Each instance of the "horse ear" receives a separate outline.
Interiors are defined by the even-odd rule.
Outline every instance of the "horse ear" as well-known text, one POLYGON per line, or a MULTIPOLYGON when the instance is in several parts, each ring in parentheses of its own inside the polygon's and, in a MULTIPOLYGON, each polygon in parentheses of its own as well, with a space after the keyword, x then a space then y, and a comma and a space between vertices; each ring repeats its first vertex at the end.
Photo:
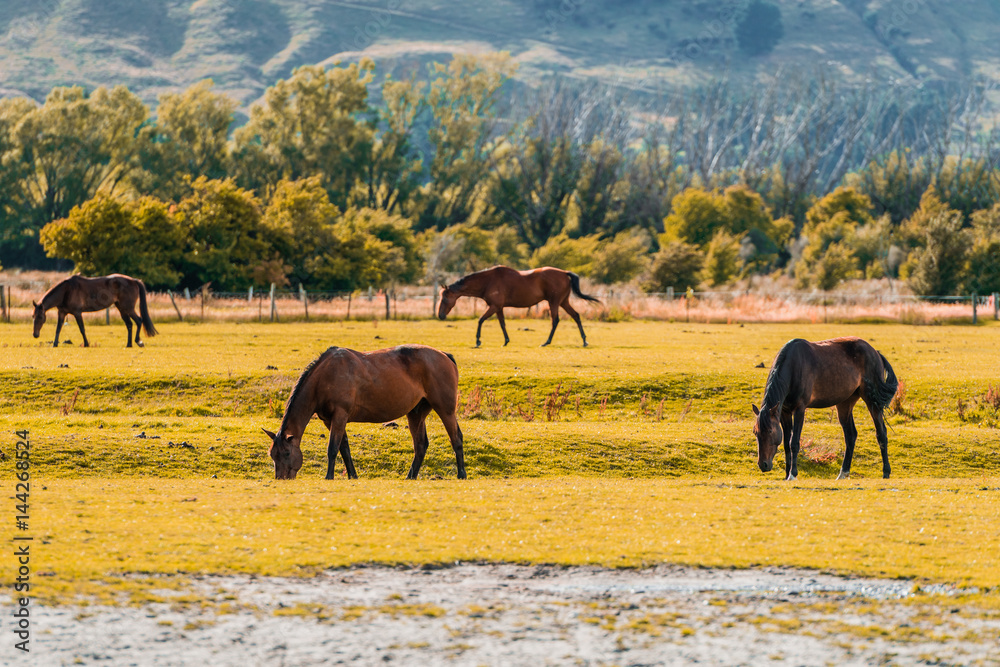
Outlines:
POLYGON ((759 416, 760 412, 759 408, 754 404, 752 404, 752 410, 755 416, 759 416))
POLYGON ((38 306, 38 305, 33 299, 32 303, 33 307, 37 308, 38 306))
POLYGON ((276 438, 276 434, 267 430, 267 429, 262 428, 262 429, 269 437, 272 441, 276 438))

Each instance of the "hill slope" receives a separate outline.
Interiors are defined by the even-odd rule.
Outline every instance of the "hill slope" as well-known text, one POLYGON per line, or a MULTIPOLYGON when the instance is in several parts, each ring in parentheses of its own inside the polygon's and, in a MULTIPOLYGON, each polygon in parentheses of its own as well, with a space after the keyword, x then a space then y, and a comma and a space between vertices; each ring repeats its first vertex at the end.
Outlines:
POLYGON ((4 3, 0 8, 0 95, 26 94, 40 100, 55 85, 80 84, 91 86, 125 83, 150 103, 163 91, 181 88, 206 77, 245 104, 259 97, 265 88, 300 65, 355 57, 362 51, 378 59, 383 70, 404 72, 454 52, 510 50, 521 64, 520 76, 530 79, 555 71, 570 76, 611 80, 650 89, 695 82, 725 71, 747 78, 769 74, 781 68, 835 67, 847 76, 877 75, 909 85, 979 76, 1000 79, 1000 46, 993 38, 1000 23, 1000 0, 966 0, 959 8, 945 0, 771 0, 780 7, 783 35, 772 52, 752 57, 741 51, 735 37, 736 18, 749 1, 675 0, 666 3, 647 0, 499 0, 466 3, 423 0, 42 0, 34 3, 4 3))

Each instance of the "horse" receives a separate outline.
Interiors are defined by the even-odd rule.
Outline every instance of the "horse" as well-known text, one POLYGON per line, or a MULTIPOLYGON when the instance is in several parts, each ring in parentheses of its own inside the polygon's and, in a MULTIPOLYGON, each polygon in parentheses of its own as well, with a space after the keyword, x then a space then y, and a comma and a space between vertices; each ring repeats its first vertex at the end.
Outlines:
POLYGON ((434 410, 443 422, 456 456, 458 479, 466 479, 463 448, 463 435, 457 421, 458 376, 457 365, 453 356, 430 347, 419 345, 405 345, 366 353, 332 346, 305 368, 290 395, 278 433, 263 429, 271 441, 269 453, 274 462, 276 479, 294 479, 302 464, 301 441, 306 425, 317 414, 330 431, 326 479, 333 479, 337 453, 341 453, 349 479, 357 479, 346 431, 348 422, 384 423, 406 415, 413 442, 414 457, 406 479, 416 479, 429 445, 425 420, 430 411, 434 410))
POLYGON ((127 327, 127 347, 132 347, 132 325, 134 320, 136 326, 135 343, 140 347, 145 346, 140 339, 140 331, 144 330, 148 337, 156 336, 157 332, 149 315, 147 304, 147 291, 142 281, 122 274, 114 274, 103 277, 87 278, 77 274, 60 282, 46 292, 39 303, 33 302, 33 338, 39 338, 41 329, 46 320, 46 311, 54 307, 59 310, 53 347, 58 347, 60 332, 67 314, 72 314, 77 322, 85 347, 89 347, 81 313, 98 311, 115 305, 127 327), (138 298, 140 316, 136 314, 135 305, 138 298))
POLYGON ((898 382, 890 363, 867 342, 857 337, 846 337, 816 342, 793 338, 781 348, 769 372, 761 407, 751 406, 756 419, 753 428, 758 444, 758 466, 762 472, 770 472, 779 442, 784 444, 786 480, 795 480, 797 476, 797 460, 806 408, 836 407, 845 438, 846 450, 838 479, 848 479, 858 432, 854 424, 853 409, 859 399, 864 401, 873 420, 881 453, 883 478, 890 478, 886 428, 883 413, 896 393, 898 382))
POLYGON ((495 267, 470 274, 443 288, 441 292, 438 316, 443 321, 452 309, 460 296, 467 296, 483 299, 489 307, 479 320, 476 335, 476 348, 481 345, 481 329, 484 321, 496 313, 505 340, 504 347, 509 343, 503 312, 504 307, 529 308, 543 301, 548 302, 552 323, 551 332, 542 347, 550 344, 559 322, 558 310, 561 306, 575 321, 578 326, 584 347, 588 345, 579 314, 571 307, 569 299, 571 293, 588 301, 601 303, 594 297, 581 292, 578 274, 549 266, 523 272, 504 266, 495 267))

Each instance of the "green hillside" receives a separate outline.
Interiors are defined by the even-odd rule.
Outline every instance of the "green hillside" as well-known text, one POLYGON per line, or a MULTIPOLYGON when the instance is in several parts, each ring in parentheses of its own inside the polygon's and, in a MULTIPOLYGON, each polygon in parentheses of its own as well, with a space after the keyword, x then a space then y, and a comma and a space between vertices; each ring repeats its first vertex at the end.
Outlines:
POLYGON ((160 94, 211 76, 220 88, 246 104, 258 98, 264 89, 299 65, 356 57, 360 50, 377 59, 383 71, 404 72, 454 52, 509 50, 521 65, 520 77, 528 79, 555 72, 574 77, 617 81, 633 87, 654 89, 698 81, 723 72, 749 77, 822 65, 835 68, 848 77, 862 77, 872 72, 908 85, 958 80, 972 76, 1000 79, 1000 47, 994 38, 1000 19, 999 0, 968 0, 959 5, 941 0, 771 0, 780 8, 782 33, 772 51, 753 56, 739 44, 737 27, 751 1, 677 0, 503 0, 441 3, 428 0, 41 0, 30 3, 7 2, 0 5, 0 95, 26 94, 40 100, 53 86, 70 84, 99 85, 126 84, 150 103, 160 94))

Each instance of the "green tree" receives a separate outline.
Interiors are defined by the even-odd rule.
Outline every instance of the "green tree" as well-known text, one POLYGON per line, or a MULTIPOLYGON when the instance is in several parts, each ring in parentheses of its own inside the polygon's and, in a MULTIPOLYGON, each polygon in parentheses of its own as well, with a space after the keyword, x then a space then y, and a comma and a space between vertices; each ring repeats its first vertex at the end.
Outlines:
POLYGON ((457 223, 475 220, 489 184, 490 161, 493 148, 492 138, 495 109, 501 87, 517 70, 508 53, 496 53, 483 56, 455 55, 448 65, 434 64, 427 100, 433 119, 428 135, 434 153, 429 166, 429 182, 421 193, 418 208, 417 229, 432 228, 442 229, 457 223))
POLYGON ((599 237, 595 235, 573 239, 562 233, 549 238, 545 244, 534 251, 529 260, 529 264, 534 268, 550 266, 570 271, 586 276, 590 276, 599 244, 599 237))
POLYGON ((813 285, 824 290, 831 290, 843 281, 861 276, 859 261, 855 251, 857 229, 861 226, 872 226, 874 222, 870 214, 871 203, 867 196, 847 187, 840 187, 815 203, 806 213, 806 222, 801 235, 806 242, 799 260, 794 267, 798 287, 813 285))
POLYGON ((215 180, 200 177, 192 183, 192 194, 180 201, 176 208, 177 222, 185 236, 186 246, 181 264, 184 284, 190 287, 195 287, 211 282, 214 289, 221 291, 244 289, 251 285, 271 282, 286 284, 287 267, 282 263, 275 247, 279 232, 263 225, 260 202, 253 193, 237 187, 231 179, 215 180))
POLYGON ((703 280, 713 287, 730 282, 739 270, 740 248, 740 242, 736 237, 722 230, 718 230, 709 243, 707 247, 704 267, 702 276, 703 280))
POLYGON ((664 292, 668 288, 673 288, 678 291, 699 285, 699 276, 702 271, 705 260, 704 253, 695 245, 679 241, 661 238, 661 248, 653 257, 649 274, 643 285, 643 289, 648 292, 664 292))
POLYGON ((377 111, 378 129, 372 144, 372 154, 362 174, 352 201, 354 205, 406 214, 411 206, 411 200, 418 188, 423 164, 413 144, 413 127, 416 117, 426 104, 423 92, 425 85, 412 79, 407 81, 384 81, 382 88, 383 106, 377 111))
POLYGON ((72 209, 68 217, 50 223, 41 230, 40 236, 42 244, 48 256, 71 260, 77 271, 89 275, 105 275, 113 273, 122 273, 144 280, 150 288, 174 287, 181 276, 175 267, 183 249, 183 240, 180 229, 170 215, 166 204, 151 197, 144 197, 136 201, 124 202, 108 195, 98 194, 94 199, 72 209))
POLYGON ((341 214, 338 208, 331 203, 318 175, 296 181, 279 181, 264 213, 264 226, 275 233, 275 249, 290 267, 287 277, 290 283, 314 290, 332 289, 349 275, 349 268, 330 258, 338 254, 339 242, 335 233, 335 223, 341 214))
POLYGON ((19 264, 38 250, 37 227, 31 215, 31 199, 26 186, 31 166, 23 159, 17 128, 21 121, 36 108, 37 104, 24 98, 0 98, 0 261, 19 264))
POLYGON ((591 269, 588 276, 596 282, 603 284, 627 283, 643 272, 649 264, 649 251, 651 240, 648 232, 642 229, 633 229, 617 233, 613 239, 603 241, 598 244, 591 263, 591 269))
POLYGON ((784 30, 780 8, 776 5, 760 0, 753 0, 747 7, 736 26, 735 33, 740 49, 745 53, 752 56, 766 54, 771 52, 784 35, 784 30))
POLYGON ((224 178, 228 173, 229 145, 228 135, 237 104, 231 97, 213 92, 213 80, 206 79, 191 86, 182 93, 167 93, 160 96, 155 123, 146 136, 142 158, 144 170, 132 177, 136 188, 166 201, 178 201, 191 192, 190 183, 201 176, 211 179, 224 178))
POLYGON ((99 192, 114 194, 138 166, 138 135, 148 116, 148 110, 141 100, 121 85, 109 90, 102 87, 87 95, 80 87, 52 89, 43 105, 29 109, 22 105, 14 112, 20 114, 14 131, 16 147, 5 156, 5 167, 19 172, 24 206, 19 214, 25 217, 16 236, 24 243, 25 256, 20 259, 25 263, 43 255, 36 234, 45 223, 68 216, 73 208, 89 200, 99 192))
POLYGON ((290 79, 279 81, 266 91, 264 104, 252 106, 248 123, 236 132, 234 157, 237 180, 241 185, 268 196, 281 180, 295 180, 316 175, 320 176, 332 202, 343 210, 347 208, 356 184, 366 171, 372 153, 373 127, 360 116, 368 111, 367 86, 371 81, 374 64, 367 57, 359 63, 327 70, 321 65, 299 67, 290 79))
POLYGON ((922 245, 913 252, 901 269, 901 274, 906 280, 911 289, 918 295, 952 295, 957 293, 965 273, 967 255, 969 247, 969 234, 963 227, 963 217, 960 212, 949 209, 938 213, 926 221, 920 228, 923 234, 922 245))
POLYGON ((1000 202, 988 209, 975 212, 972 217, 972 231, 973 245, 969 251, 967 267, 963 283, 963 291, 984 294, 1000 292, 1000 202))
POLYGON ((388 289, 396 285, 414 282, 422 272, 422 260, 409 220, 400 216, 390 214, 380 209, 352 208, 347 210, 335 225, 335 232, 345 255, 350 258, 353 264, 350 279, 352 289, 370 286, 388 289))
POLYGON ((718 229, 728 229, 722 204, 715 195, 700 188, 688 188, 674 197, 671 203, 671 212, 664 220, 665 235, 672 240, 679 240, 701 247, 708 243, 718 229))

